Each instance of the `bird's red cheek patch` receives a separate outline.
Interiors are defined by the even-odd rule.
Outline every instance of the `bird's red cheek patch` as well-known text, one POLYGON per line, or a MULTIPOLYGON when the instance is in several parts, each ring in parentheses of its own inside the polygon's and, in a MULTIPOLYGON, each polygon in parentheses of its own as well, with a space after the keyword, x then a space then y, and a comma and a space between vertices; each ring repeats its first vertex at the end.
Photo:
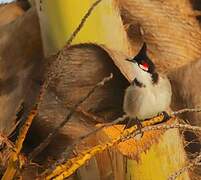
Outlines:
POLYGON ((149 67, 150 66, 146 63, 143 63, 139 65, 140 68, 145 71, 148 71, 149 67))

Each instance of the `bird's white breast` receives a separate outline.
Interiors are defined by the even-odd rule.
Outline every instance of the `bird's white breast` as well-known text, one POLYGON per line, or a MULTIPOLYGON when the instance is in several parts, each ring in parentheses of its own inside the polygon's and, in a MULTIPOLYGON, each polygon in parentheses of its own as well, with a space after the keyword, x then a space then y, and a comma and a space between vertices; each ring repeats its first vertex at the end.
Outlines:
POLYGON ((124 107, 123 107, 126 114, 132 118, 136 118, 136 117, 142 120, 156 116, 157 114, 167 110, 169 108, 171 101, 171 95, 172 95, 170 82, 169 81, 166 77, 163 78, 160 76, 157 84, 146 84, 146 87, 139 87, 134 85, 130 85, 126 90, 124 100, 124 107))

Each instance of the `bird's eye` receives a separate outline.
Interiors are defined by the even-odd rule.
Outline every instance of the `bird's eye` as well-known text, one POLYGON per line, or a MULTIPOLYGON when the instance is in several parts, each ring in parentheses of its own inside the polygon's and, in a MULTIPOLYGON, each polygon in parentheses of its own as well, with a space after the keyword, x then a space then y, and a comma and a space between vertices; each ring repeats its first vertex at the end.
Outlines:
POLYGON ((149 70, 149 65, 145 62, 141 63, 143 64, 139 64, 139 66, 142 70, 147 71, 149 70))

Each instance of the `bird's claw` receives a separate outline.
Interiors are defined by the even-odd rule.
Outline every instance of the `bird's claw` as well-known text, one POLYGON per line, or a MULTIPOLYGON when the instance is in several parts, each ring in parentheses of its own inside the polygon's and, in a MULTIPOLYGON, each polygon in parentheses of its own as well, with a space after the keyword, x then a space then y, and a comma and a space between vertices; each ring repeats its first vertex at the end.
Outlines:
POLYGON ((134 118, 136 119, 129 119, 129 120, 126 124, 124 128, 124 130, 129 128, 135 125, 137 126, 137 130, 139 130, 141 135, 141 137, 143 137, 142 126, 143 128, 142 124, 138 118, 134 118))
POLYGON ((166 122, 167 121, 172 117, 165 111, 162 112, 157 115, 162 115, 163 117, 163 118, 162 122, 166 122))

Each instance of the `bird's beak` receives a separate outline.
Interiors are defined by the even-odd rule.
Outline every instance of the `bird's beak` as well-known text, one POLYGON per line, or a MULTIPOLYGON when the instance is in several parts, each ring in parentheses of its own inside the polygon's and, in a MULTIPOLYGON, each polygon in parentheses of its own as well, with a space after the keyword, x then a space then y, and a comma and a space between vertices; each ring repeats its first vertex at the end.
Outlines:
POLYGON ((128 59, 125 60, 133 63, 133 60, 131 59, 126 58, 128 59))

